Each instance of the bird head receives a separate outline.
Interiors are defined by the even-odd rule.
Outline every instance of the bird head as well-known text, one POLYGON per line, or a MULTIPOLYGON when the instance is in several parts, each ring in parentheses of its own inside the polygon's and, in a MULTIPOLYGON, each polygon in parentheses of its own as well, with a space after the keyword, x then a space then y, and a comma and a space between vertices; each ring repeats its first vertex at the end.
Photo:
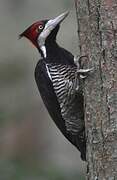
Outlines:
POLYGON ((45 59, 47 55, 46 52, 46 45, 45 45, 47 40, 50 40, 51 41, 56 39, 57 31, 58 33, 60 23, 66 18, 69 12, 68 11, 64 13, 63 13, 55 18, 49 20, 45 20, 39 21, 34 23, 29 27, 21 34, 20 33, 20 38, 25 37, 31 41, 36 48, 40 51, 41 51, 41 52, 45 59))

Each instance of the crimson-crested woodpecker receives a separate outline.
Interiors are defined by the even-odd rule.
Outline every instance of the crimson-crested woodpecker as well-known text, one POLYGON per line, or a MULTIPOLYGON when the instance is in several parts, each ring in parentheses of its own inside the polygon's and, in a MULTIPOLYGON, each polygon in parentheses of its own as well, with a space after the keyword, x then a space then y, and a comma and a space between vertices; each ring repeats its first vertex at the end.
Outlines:
POLYGON ((74 56, 69 52, 59 46, 56 42, 56 36, 58 32, 61 23, 65 18, 69 14, 66 12, 57 17, 50 20, 42 20, 37 22, 33 24, 20 35, 20 37, 25 37, 29 39, 34 45, 38 50, 42 57, 38 62, 35 69, 35 79, 40 93, 44 103, 51 117, 57 126, 63 134, 72 144, 76 146, 79 151, 81 152, 81 156, 82 160, 86 160, 86 141, 85 134, 84 111, 84 101, 82 89, 80 86, 80 79, 85 78, 90 69, 81 69, 79 61, 76 63, 74 56))

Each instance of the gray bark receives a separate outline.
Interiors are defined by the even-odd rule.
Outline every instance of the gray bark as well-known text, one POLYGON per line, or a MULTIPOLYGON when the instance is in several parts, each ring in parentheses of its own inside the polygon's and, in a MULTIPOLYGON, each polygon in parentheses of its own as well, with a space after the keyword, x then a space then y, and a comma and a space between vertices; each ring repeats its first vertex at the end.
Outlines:
POLYGON ((88 60, 87 67, 94 67, 94 72, 86 79, 85 84, 84 92, 85 98, 85 120, 86 124, 87 146, 87 159, 88 167, 87 180, 117 180, 117 0, 77 0, 76 3, 77 17, 78 27, 79 47, 81 55, 88 55, 88 60))

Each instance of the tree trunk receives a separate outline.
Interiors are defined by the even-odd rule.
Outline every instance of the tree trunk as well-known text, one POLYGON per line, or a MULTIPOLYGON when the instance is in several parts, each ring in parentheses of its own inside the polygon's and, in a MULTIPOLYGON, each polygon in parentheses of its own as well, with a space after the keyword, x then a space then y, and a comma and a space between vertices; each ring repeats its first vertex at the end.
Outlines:
POLYGON ((88 55, 88 60, 87 67, 94 67, 94 72, 89 75, 85 82, 84 94, 85 98, 85 117, 86 125, 87 147, 87 159, 88 165, 87 180, 117 180, 117 0, 76 0, 76 7, 78 27, 79 47, 81 55, 88 55))

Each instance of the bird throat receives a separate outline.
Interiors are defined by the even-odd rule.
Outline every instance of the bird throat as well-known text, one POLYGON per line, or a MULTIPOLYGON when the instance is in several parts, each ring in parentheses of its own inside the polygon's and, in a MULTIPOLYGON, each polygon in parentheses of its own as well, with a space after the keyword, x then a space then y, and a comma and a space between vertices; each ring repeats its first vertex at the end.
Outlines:
POLYGON ((52 42, 47 42, 45 43, 46 53, 46 61, 54 62, 54 63, 58 61, 59 63, 60 57, 60 48, 56 42, 56 41, 52 42))

